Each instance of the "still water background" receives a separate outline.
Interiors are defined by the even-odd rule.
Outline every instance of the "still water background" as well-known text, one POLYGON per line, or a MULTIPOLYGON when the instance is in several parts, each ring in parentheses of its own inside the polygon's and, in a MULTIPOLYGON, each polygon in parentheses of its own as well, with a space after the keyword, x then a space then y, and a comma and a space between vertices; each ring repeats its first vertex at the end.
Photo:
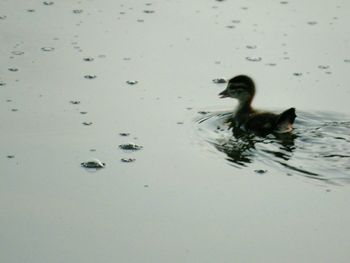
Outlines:
POLYGON ((0 262, 11 262, 248 262, 349 262, 350 211, 349 206, 349 84, 350 79, 349 30, 349 3, 345 1, 155 1, 44 1, 0 0, 0 15, 1 66, 0 71, 0 207, 0 262), (287 150, 272 137, 248 150, 248 161, 238 165, 220 146, 224 140, 231 140, 230 147, 237 147, 235 140, 224 127, 216 133, 216 121, 221 121, 220 113, 230 111, 235 105, 234 100, 219 100, 217 95, 225 86, 211 82, 216 77, 228 78, 241 72, 255 78, 258 90, 255 104, 258 108, 278 110, 296 106, 298 116, 293 147, 287 150), (79 163, 95 157, 106 163, 106 168, 96 171, 86 171, 79 163), (131 142, 144 147, 138 151, 123 151, 118 145, 131 142), (122 158, 136 159, 130 163, 121 162, 122 158))

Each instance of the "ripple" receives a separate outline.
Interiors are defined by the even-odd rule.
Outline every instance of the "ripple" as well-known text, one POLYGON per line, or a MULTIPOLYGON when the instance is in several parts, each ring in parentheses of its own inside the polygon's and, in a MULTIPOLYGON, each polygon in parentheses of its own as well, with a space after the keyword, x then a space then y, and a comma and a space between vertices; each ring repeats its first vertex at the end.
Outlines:
POLYGON ((85 168, 92 169, 100 169, 105 167, 106 165, 106 164, 97 159, 94 159, 84 162, 81 163, 81 166, 85 168))
POLYGON ((135 151, 140 150, 144 147, 139 145, 138 145, 134 143, 126 143, 128 144, 123 144, 119 145, 119 148, 123 150, 130 151, 135 151))
POLYGON ((86 57, 82 59, 85 60, 83 61, 90 62, 94 60, 94 58, 90 57, 86 57))
POLYGON ((306 23, 309 25, 316 25, 318 23, 315 21, 310 21, 306 23))
POLYGON ((253 62, 258 62, 262 60, 262 58, 260 57, 246 57, 246 60, 253 62))
POLYGON ((83 13, 83 10, 81 9, 75 9, 71 11, 75 14, 79 14, 83 13))
POLYGON ((327 65, 319 65, 318 68, 321 69, 327 69, 330 67, 327 65))
POLYGON ((255 45, 246 45, 246 48, 249 49, 255 49, 258 47, 255 45))
POLYGON ((82 124, 86 126, 90 126, 94 123, 90 122, 83 122, 82 124))
POLYGON ((128 84, 131 85, 135 85, 139 82, 135 80, 129 80, 125 82, 128 84))
POLYGON ((49 6, 54 5, 54 2, 52 1, 45 1, 44 0, 43 5, 49 6))
POLYGON ((227 83, 227 80, 223 78, 216 78, 212 80, 214 83, 219 84, 227 83))
MULTIPOLYGON (((284 134, 271 134, 265 137, 261 137, 241 131, 237 131, 233 132, 229 127, 229 120, 233 113, 226 111, 219 112, 203 113, 195 120, 199 139, 205 142, 213 147, 222 159, 220 152, 225 154, 225 159, 234 167, 242 169, 253 164, 264 165, 271 171, 275 171, 289 176, 294 175, 301 176, 305 178, 315 179, 332 184, 338 184, 350 183, 350 116, 332 113, 322 112, 307 113, 298 111, 298 116, 294 125, 294 129, 292 133, 284 134)), ((257 173, 267 170, 262 168, 254 171, 257 173)), ((207 146, 203 146, 212 152, 207 146)))
POLYGON ((25 53, 22 51, 14 51, 10 52, 14 55, 20 56, 18 55, 22 55, 25 53))
POLYGON ((121 162, 127 163, 131 163, 136 161, 136 159, 134 158, 121 158, 121 162))
POLYGON ((94 75, 85 75, 84 78, 89 79, 94 79, 98 76, 94 75))
POLYGON ((46 52, 50 52, 55 50, 55 48, 51 47, 42 47, 41 50, 46 52))

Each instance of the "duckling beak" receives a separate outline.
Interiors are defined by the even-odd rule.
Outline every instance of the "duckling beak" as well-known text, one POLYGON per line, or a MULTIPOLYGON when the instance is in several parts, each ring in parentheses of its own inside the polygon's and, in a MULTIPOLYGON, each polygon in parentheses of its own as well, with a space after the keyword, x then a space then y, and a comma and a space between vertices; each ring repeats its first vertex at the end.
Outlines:
POLYGON ((224 98, 229 97, 229 95, 227 91, 227 89, 226 89, 217 95, 221 96, 220 97, 220 98, 224 98))

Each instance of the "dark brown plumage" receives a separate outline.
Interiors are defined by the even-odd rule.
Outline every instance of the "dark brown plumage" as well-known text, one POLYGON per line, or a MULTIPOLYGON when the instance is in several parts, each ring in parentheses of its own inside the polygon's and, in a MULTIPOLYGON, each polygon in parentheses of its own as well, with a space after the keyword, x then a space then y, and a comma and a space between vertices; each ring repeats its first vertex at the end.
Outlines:
POLYGON ((261 112, 253 109, 251 104, 255 94, 255 85, 253 81, 250 77, 243 75, 239 75, 229 80, 227 88, 218 95, 222 98, 230 97, 238 100, 239 104, 235 113, 232 119, 232 127, 239 128, 262 135, 275 132, 280 133, 288 132, 292 130, 292 125, 296 117, 295 108, 288 109, 279 114, 276 114, 268 112, 261 112))

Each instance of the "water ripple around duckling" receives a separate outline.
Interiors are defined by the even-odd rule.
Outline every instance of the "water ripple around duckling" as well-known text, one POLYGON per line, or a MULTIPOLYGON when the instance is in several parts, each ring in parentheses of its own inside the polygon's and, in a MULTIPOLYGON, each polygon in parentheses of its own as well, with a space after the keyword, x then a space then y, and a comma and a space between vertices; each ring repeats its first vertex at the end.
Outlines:
POLYGON ((217 150, 225 154, 227 159, 231 165, 237 168, 243 168, 248 166, 253 163, 262 163, 269 167, 269 170, 276 170, 287 175, 299 175, 309 178, 321 180, 333 184, 350 183, 350 117, 338 114, 321 112, 308 113, 298 111, 293 132, 286 134, 271 134, 265 137, 259 137, 242 131, 234 134, 230 128, 228 121, 232 112, 225 111, 215 112, 201 112, 195 121, 200 138, 217 150))

